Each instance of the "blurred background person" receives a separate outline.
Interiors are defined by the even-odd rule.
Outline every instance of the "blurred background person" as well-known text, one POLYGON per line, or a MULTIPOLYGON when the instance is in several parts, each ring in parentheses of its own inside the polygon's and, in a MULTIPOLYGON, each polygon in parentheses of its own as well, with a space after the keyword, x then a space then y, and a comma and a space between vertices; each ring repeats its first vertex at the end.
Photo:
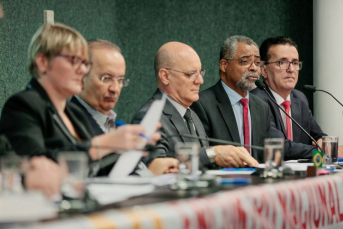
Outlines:
MULTIPOLYGON (((33 156, 44 155, 56 161, 58 151, 83 151, 87 152, 91 160, 97 160, 114 151, 119 152, 128 149, 136 149, 143 139, 138 135, 146 130, 140 125, 127 125, 95 138, 92 129, 82 111, 76 106, 66 100, 76 94, 80 93, 82 89, 82 78, 92 69, 89 60, 88 47, 87 43, 81 34, 75 30, 63 24, 44 24, 37 31, 31 41, 28 51, 28 67, 32 78, 25 90, 18 93, 9 98, 6 102, 3 109, 0 122, 0 133, 5 134, 8 138, 14 150, 20 155, 26 155, 33 156)), ((157 133, 151 134, 151 138, 154 142, 161 136, 157 133)))

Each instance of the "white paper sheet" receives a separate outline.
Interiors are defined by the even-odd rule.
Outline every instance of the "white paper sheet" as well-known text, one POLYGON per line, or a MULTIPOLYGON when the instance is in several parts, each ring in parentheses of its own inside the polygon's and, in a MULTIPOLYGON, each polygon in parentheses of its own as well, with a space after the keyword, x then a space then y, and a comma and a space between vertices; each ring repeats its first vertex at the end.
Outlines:
POLYGON ((0 194, 0 224, 7 222, 31 222, 39 220, 47 219, 52 218, 57 216, 57 210, 53 204, 40 192, 22 192, 24 193, 0 194))
POLYGON ((98 177, 92 178, 87 179, 87 183, 90 184, 129 184, 133 185, 133 184, 137 185, 142 184, 140 185, 148 184, 152 184, 156 186, 161 186, 176 183, 177 179, 177 174, 164 174, 162 175, 150 177, 129 176, 122 178, 98 177))
MULTIPOLYGON (((143 152, 141 151, 132 150, 124 153, 121 155, 109 174, 109 177, 114 178, 118 178, 127 177, 134 169, 142 156, 143 152)), ((149 136, 151 134, 155 132, 157 124, 160 120, 165 103, 166 99, 166 95, 165 97, 164 93, 161 99, 162 100, 154 101, 144 117, 140 124, 145 128, 146 132, 145 134, 149 136)), ((146 139, 145 138, 140 147, 144 147, 146 143, 146 139)))
MULTIPOLYGON (((307 167, 309 166, 313 166, 315 164, 311 163, 298 163, 297 160, 292 160, 288 161, 285 161, 284 164, 285 165, 289 167, 294 171, 307 171, 307 167)), ((265 168, 265 164, 261 164, 257 167, 260 168, 265 168)))
POLYGON ((111 204, 125 200, 132 197, 139 196, 151 193, 155 188, 155 186, 151 184, 138 185, 118 184, 90 184, 87 188, 95 199, 102 205, 106 205, 111 204))
POLYGON ((208 170, 207 169, 206 174, 215 175, 249 175, 253 173, 254 172, 256 171, 245 171, 241 170, 233 171, 215 170, 208 170))

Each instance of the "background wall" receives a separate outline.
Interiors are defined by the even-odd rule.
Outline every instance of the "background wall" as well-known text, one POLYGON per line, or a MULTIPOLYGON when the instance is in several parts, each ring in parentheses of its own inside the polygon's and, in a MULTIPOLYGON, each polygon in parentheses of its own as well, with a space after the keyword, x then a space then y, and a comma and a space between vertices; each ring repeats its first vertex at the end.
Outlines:
MULTIPOLYGON (((190 45, 197 51, 202 61, 203 69, 207 70, 204 83, 200 90, 204 90, 218 81, 218 62, 220 46, 227 37, 234 35, 245 35, 255 40, 259 46, 266 37, 283 35, 292 37, 299 46, 300 59, 304 62, 304 66, 300 73, 297 89, 302 89, 302 84, 313 84, 313 50, 313 24, 312 1, 306 0, 225 0, 131 0, 76 0, 72 1, 62 0, 36 0, 32 1, 18 0, 2 0, 5 16, 0 22, 0 110, 8 97, 20 90, 24 89, 30 78, 26 66, 26 52, 32 35, 43 22, 43 10, 53 10, 55 14, 55 22, 61 22, 73 27, 82 33, 86 39, 98 38, 110 40, 121 47, 127 63, 127 76, 130 80, 130 86, 123 89, 120 100, 115 109, 120 119, 129 122, 137 109, 152 95, 156 88, 153 66, 154 55, 161 45, 169 41, 179 41, 190 45)), ((312 94, 306 94, 312 108, 312 94)))

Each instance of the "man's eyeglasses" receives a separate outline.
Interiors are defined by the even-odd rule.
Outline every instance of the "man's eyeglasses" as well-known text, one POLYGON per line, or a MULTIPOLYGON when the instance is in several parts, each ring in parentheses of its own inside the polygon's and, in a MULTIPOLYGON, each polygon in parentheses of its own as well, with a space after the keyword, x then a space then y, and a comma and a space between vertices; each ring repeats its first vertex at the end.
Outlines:
POLYGON ((177 72, 182 73, 189 77, 191 81, 195 81, 199 75, 203 78, 204 78, 206 71, 207 70, 201 70, 200 72, 196 72, 188 73, 173 69, 169 68, 165 68, 165 69, 177 72))
POLYGON ((295 70, 301 70, 302 68, 302 62, 298 61, 288 62, 290 61, 276 61, 272 62, 265 62, 265 66, 266 65, 274 63, 278 63, 277 64, 280 68, 280 69, 284 70, 288 70, 290 66, 290 64, 292 64, 294 69, 295 70))
POLYGON ((239 64, 243 67, 250 68, 252 65, 253 62, 255 66, 259 68, 263 67, 264 61, 260 60, 252 61, 254 60, 242 59, 224 59, 227 61, 235 60, 239 61, 239 64))
POLYGON ((129 79, 125 79, 124 77, 113 77, 109 75, 106 74, 101 76, 94 74, 92 74, 98 77, 101 81, 102 83, 106 85, 110 85, 114 82, 116 81, 120 87, 125 87, 129 85, 129 79))
POLYGON ((77 56, 75 56, 61 54, 56 55, 60 57, 66 58, 70 61, 73 66, 75 70, 79 69, 82 64, 84 65, 86 69, 86 73, 90 73, 88 72, 90 71, 92 66, 92 62, 91 62, 84 60, 77 56))

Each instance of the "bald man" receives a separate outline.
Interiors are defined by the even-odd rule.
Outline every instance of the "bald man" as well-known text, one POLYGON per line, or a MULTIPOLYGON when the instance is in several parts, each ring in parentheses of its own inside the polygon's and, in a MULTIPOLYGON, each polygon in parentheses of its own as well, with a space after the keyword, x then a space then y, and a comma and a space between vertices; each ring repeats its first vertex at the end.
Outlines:
POLYGON ((153 101, 161 99, 163 93, 168 97, 163 112, 161 119, 162 127, 160 131, 163 136, 156 146, 157 150, 146 158, 144 162, 149 165, 154 158, 159 157, 175 157, 174 149, 177 142, 190 142, 197 141, 201 145, 200 156, 200 161, 202 165, 208 168, 213 168, 217 166, 224 167, 242 167, 246 164, 250 166, 257 166, 258 164, 243 147, 239 147, 218 145, 210 148, 208 141, 200 140, 196 140, 180 136, 174 137, 170 137, 170 135, 188 134, 197 135, 201 137, 207 137, 203 126, 197 115, 189 108, 193 103, 199 99, 199 89, 204 80, 205 71, 201 69, 201 61, 194 49, 187 45, 179 42, 170 42, 163 45, 158 51, 155 57, 155 74, 158 88, 152 97, 141 107, 133 118, 132 123, 139 123, 143 118, 153 101))

